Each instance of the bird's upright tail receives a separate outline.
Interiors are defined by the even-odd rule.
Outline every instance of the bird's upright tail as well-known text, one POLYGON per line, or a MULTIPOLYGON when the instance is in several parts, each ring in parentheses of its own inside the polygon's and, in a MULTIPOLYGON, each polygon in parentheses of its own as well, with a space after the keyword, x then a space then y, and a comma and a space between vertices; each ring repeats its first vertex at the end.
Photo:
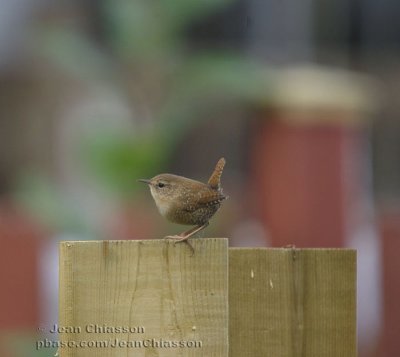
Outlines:
POLYGON ((212 188, 218 190, 220 189, 220 179, 226 162, 224 158, 221 158, 217 163, 215 168, 214 171, 210 177, 208 181, 208 185, 212 188))

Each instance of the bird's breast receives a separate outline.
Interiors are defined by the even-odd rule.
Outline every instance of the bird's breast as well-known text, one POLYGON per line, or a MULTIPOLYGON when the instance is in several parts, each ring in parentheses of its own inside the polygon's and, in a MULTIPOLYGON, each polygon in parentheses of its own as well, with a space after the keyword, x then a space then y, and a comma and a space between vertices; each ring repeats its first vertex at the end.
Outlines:
POLYGON ((170 212, 171 207, 170 203, 168 201, 159 199, 155 199, 156 205, 160 213, 163 217, 167 217, 169 214, 169 210, 170 212))

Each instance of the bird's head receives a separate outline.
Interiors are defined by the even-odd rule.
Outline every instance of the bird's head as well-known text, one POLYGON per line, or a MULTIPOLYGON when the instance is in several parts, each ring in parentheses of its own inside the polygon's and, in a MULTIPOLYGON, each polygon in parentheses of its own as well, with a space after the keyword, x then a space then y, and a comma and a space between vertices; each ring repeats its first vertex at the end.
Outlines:
POLYGON ((145 183, 149 186, 152 196, 161 214, 164 216, 176 200, 178 200, 182 194, 183 187, 182 182, 185 178, 176 175, 168 174, 161 174, 149 179, 140 179, 137 181, 145 183))

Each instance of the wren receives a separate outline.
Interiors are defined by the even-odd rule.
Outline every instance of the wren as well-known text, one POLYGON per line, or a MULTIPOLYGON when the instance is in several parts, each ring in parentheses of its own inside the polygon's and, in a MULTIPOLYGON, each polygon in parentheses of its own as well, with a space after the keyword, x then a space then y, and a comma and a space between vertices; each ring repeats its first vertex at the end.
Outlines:
POLYGON ((215 168, 207 183, 204 183, 181 176, 170 174, 160 174, 150 179, 139 179, 138 181, 148 184, 153 198, 161 215, 173 223, 184 225, 193 225, 194 227, 178 235, 165 236, 165 238, 176 239, 175 243, 180 242, 186 242, 194 254, 194 250, 188 239, 209 225, 209 221, 221 206, 222 201, 228 198, 223 192, 221 187, 220 180, 226 160, 222 157, 217 163, 215 168))

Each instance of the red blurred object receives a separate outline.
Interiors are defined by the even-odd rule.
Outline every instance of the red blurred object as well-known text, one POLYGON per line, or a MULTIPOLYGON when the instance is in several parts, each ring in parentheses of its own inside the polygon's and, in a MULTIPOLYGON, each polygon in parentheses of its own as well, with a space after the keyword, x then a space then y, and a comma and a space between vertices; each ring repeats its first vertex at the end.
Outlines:
POLYGON ((400 261, 399 257, 400 247, 400 209, 387 212, 380 214, 380 226, 382 239, 383 253, 383 271, 384 311, 383 332, 379 356, 385 357, 400 356, 400 345, 399 341, 400 331, 400 282, 399 278, 400 272, 400 261))
POLYGON ((357 175, 349 178, 345 174, 344 158, 351 159, 355 155, 348 155, 358 141, 358 127, 331 123, 293 124, 281 119, 279 114, 273 114, 274 119, 257 122, 257 129, 254 134, 253 163, 254 184, 258 193, 260 217, 270 235, 272 246, 284 246, 293 244, 297 247, 343 247, 346 237, 346 196, 358 186, 358 182, 350 182, 357 180, 357 175))
POLYGON ((38 289, 39 269, 39 257, 42 234, 38 228, 24 213, 20 211, 11 203, 3 200, 0 204, 0 240, 1 244, 0 255, 0 285, 1 289, 0 300, 0 333, 15 330, 20 330, 27 329, 36 331, 39 321, 39 293, 38 289))

